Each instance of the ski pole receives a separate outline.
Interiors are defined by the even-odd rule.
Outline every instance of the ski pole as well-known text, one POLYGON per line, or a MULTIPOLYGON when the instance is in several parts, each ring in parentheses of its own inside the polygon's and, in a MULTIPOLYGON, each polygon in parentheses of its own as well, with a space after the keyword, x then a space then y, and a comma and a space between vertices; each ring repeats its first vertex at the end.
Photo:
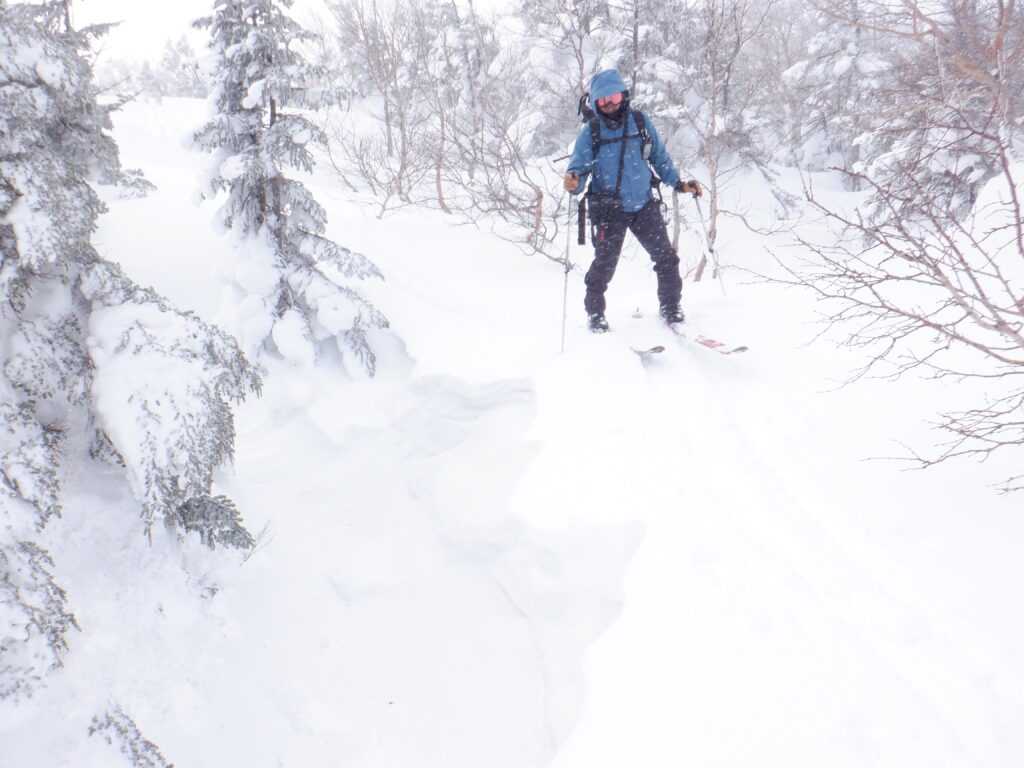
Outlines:
POLYGON ((693 197, 695 201, 705 238, 708 251, 712 258, 713 268, 713 275, 718 279, 724 295, 726 292, 724 282, 721 276, 721 272, 715 248, 710 239, 707 227, 698 195, 694 193, 693 197))
POLYGON ((571 232, 572 196, 567 194, 567 213, 566 236, 566 247, 564 261, 563 311, 561 341, 561 353, 565 352, 565 339, 567 319, 567 300, 569 276, 572 266, 569 258, 571 239, 571 232))
POLYGON ((680 217, 679 194, 677 191, 673 190, 672 194, 673 200, 673 214, 672 247, 678 251, 680 230, 680 217))

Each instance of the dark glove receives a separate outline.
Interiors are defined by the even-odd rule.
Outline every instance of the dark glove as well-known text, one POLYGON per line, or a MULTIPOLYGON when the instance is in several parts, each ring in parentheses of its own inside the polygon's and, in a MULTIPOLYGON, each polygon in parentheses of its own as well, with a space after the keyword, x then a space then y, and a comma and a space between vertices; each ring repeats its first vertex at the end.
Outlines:
POLYGON ((563 186, 566 191, 573 192, 578 189, 580 183, 578 174, 571 172, 564 175, 563 186))
POLYGON ((699 182, 695 180, 691 180, 684 182, 679 180, 674 187, 675 191, 682 194, 692 194, 697 197, 702 196, 702 188, 699 182))

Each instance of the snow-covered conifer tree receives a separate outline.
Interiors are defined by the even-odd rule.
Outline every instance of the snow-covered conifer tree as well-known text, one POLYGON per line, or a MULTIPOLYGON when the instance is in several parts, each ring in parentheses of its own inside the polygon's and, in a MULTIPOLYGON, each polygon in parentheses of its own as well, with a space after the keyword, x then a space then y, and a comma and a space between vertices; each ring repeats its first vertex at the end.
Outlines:
MULTIPOLYGON (((809 41, 805 57, 785 73, 786 80, 799 99, 801 123, 801 145, 798 149, 802 163, 815 170, 833 166, 853 170, 861 160, 861 135, 869 126, 869 104, 880 89, 890 69, 874 47, 875 38, 871 31, 858 25, 860 9, 858 0, 834 0, 832 13, 818 11, 814 14, 820 30, 809 41)), ((847 177, 850 184, 857 185, 855 177, 847 177)))
POLYGON ((72 0, 46 0, 38 3, 26 4, 27 9, 41 26, 57 37, 72 51, 78 55, 86 75, 82 86, 87 92, 79 102, 74 121, 70 122, 62 138, 62 146, 69 156, 74 155, 78 162, 89 168, 91 179, 100 183, 118 186, 122 197, 145 197, 155 186, 143 177, 140 169, 122 169, 117 145, 108 134, 112 127, 111 114, 132 97, 122 96, 112 103, 100 104, 97 99, 98 89, 93 78, 93 45, 116 25, 112 23, 96 24, 77 29, 72 26, 71 15, 72 0))
POLYGON ((97 67, 95 75, 98 85, 103 92, 114 95, 119 102, 126 102, 142 94, 158 99, 166 97, 195 98, 206 98, 210 91, 208 79, 201 68, 198 56, 186 36, 182 35, 176 40, 169 39, 165 42, 162 56, 157 60, 140 61, 132 59, 107 60, 97 67))
POLYGON ((250 540, 231 509, 210 496, 213 470, 232 455, 233 427, 230 405, 258 387, 258 379, 234 340, 190 314, 178 312, 161 297, 132 283, 116 266, 100 258, 89 241, 104 206, 88 182, 117 176, 117 147, 105 131, 109 119, 95 99, 88 62, 81 56, 82 36, 67 28, 66 3, 0 5, 0 409, 0 697, 27 694, 61 659, 74 621, 47 552, 37 544, 39 531, 61 513, 61 475, 76 461, 87 475, 90 456, 120 464, 139 502, 147 531, 158 517, 181 530, 217 530, 216 542, 234 545, 250 540), (202 525, 194 513, 204 499, 212 499, 213 519, 202 525))
POLYGON ((176 41, 169 40, 165 43, 164 52, 160 60, 158 73, 163 96, 205 98, 208 94, 208 84, 201 74, 196 54, 186 37, 183 35, 176 41))
POLYGON ((220 212, 223 222, 238 235, 237 261, 230 269, 236 299, 225 321, 241 340, 247 351, 274 350, 291 359, 312 361, 333 342, 344 359, 351 357, 360 364, 348 369, 375 372, 376 359, 367 332, 388 325, 382 314, 342 281, 381 276, 370 260, 331 241, 325 235, 326 213, 302 183, 285 175, 288 168, 309 172, 315 163, 308 145, 324 143, 324 133, 303 115, 285 108, 315 107, 330 89, 309 87, 309 68, 302 56, 291 47, 309 34, 283 12, 292 0, 215 0, 215 15, 198 23, 211 31, 211 48, 217 58, 213 99, 217 115, 199 131, 195 139, 200 148, 216 153, 216 168, 207 191, 228 190, 228 197, 220 212))
MULTIPOLYGON (((909 204, 894 207, 900 217, 921 217, 918 200, 939 201, 955 219, 968 215, 983 184, 1003 172, 1000 149, 1020 133, 1024 80, 1021 66, 1024 35, 1024 9, 1017 3, 946 1, 937 3, 909 0, 895 8, 878 0, 861 0, 863 19, 842 18, 847 24, 871 25, 884 45, 886 69, 892 73, 874 106, 887 117, 875 123, 864 144, 866 174, 894 193, 910 200, 909 204)), ((894 211, 887 201, 876 195, 873 216, 886 219, 894 211)))

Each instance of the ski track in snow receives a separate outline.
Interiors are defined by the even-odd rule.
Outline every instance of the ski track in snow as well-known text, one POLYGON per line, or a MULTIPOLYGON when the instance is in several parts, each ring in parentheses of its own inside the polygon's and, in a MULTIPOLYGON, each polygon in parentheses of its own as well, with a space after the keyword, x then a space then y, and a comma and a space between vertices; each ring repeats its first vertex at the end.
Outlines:
MULTIPOLYGON (((817 666, 841 701, 858 701, 843 691, 849 686, 854 694, 864 681, 847 679, 854 665, 843 665, 843 657, 855 653, 866 660, 856 675, 869 675, 879 691, 887 689, 900 700, 905 721, 884 736, 891 749, 905 749, 904 759, 910 761, 919 747, 911 734, 942 749, 951 765, 994 764, 998 754, 972 754, 958 732, 982 732, 997 742, 1000 730, 1011 731, 1005 714, 990 724, 990 699, 998 700, 1000 713, 1012 711, 1013 692, 988 683, 999 678, 989 655, 966 656, 951 639, 936 631, 920 595, 902 596, 860 566, 842 542, 821 525, 832 505, 826 498, 807 499, 806 480, 795 475, 775 451, 765 450, 752 413, 739 424, 710 392, 702 393, 700 409, 683 407, 673 391, 678 381, 663 376, 655 383, 662 402, 672 410, 675 435, 701 435, 697 440, 678 440, 690 474, 712 491, 706 505, 682 502, 678 510, 684 514, 711 514, 715 517, 710 538, 725 550, 739 541, 746 555, 738 561, 713 567, 714 578, 703 585, 716 603, 726 605, 741 615, 748 632, 770 644, 781 643, 775 652, 789 655, 799 646, 812 667, 817 666), (779 627, 780 614, 792 622, 792 628, 779 627)), ((843 758, 834 755, 831 764, 862 764, 873 759, 870 728, 850 723, 861 743, 851 740, 843 758)), ((808 720, 795 730, 788 716, 772 724, 776 734, 827 731, 829 723, 808 720)), ((856 707, 867 722, 875 705, 865 701, 856 707)), ((763 753, 763 745, 747 744, 750 760, 763 753)), ((716 718, 704 714, 705 724, 714 734, 716 718)), ((730 753, 720 747, 709 750, 708 758, 730 753)), ((717 713, 718 723, 728 720, 728 709, 717 713)), ((779 687, 805 687, 789 680, 779 687)), ((702 551, 712 545, 704 535, 702 551)), ((776 686, 753 685, 757 689, 772 689, 776 686)))
MULTIPOLYGON (((1014 501, 994 496, 970 470, 911 476, 861 458, 881 449, 887 423, 904 427, 913 389, 826 391, 837 357, 818 346, 801 350, 809 304, 769 285, 686 285, 683 304, 695 328, 751 351, 727 358, 674 336, 655 319, 654 280, 645 256, 628 247, 608 297, 613 333, 597 337, 584 331, 580 273, 571 274, 566 352, 560 348, 562 281, 560 266, 523 256, 494 236, 429 213, 404 212, 382 220, 342 199, 322 168, 313 191, 330 212, 332 237, 376 261, 388 279, 359 288, 387 314, 401 341, 383 341, 379 379, 352 383, 332 368, 306 369, 271 362, 265 395, 239 408, 236 466, 218 479, 254 533, 267 526, 261 548, 244 564, 170 541, 143 548, 125 485, 114 478, 74 478, 65 531, 90 547, 56 546, 82 626, 64 670, 30 708, 0 710, 4 768, 39 766, 37 737, 52 733, 52 765, 99 768, 115 753, 98 739, 80 741, 88 720, 107 700, 119 701, 178 768, 233 765, 374 768, 610 768, 615 765, 1012 767, 1023 763, 1024 626, 1013 608, 1023 584, 1016 560, 1024 530, 1014 501), (665 344, 666 352, 642 362, 628 347, 665 344)), ((227 242, 210 228, 213 206, 184 206, 204 157, 185 152, 180 141, 204 114, 198 103, 168 99, 163 106, 132 103, 117 118, 125 167, 141 166, 160 189, 147 200, 113 201, 96 243, 132 275, 209 319, 216 313, 219 290, 203 280, 227 242)), ((760 244, 749 234, 725 232, 719 251, 756 262, 760 244)))

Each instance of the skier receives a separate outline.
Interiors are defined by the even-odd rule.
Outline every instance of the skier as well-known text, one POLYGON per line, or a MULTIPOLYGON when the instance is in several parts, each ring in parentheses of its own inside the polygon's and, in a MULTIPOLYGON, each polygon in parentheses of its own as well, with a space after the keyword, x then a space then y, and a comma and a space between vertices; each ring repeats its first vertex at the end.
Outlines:
POLYGON ((582 191, 581 177, 593 174, 588 192, 595 258, 585 277, 586 291, 584 303, 590 331, 607 332, 605 292, 615 272, 627 229, 632 232, 651 257, 657 277, 661 316, 671 325, 685 321, 680 305, 682 284, 678 256, 670 241, 658 201, 653 198, 652 189, 658 182, 653 169, 664 183, 683 193, 702 194, 701 186, 695 181, 683 182, 652 124, 643 114, 629 108, 629 90, 617 70, 609 69, 596 73, 590 81, 589 100, 595 116, 582 127, 569 160, 563 183, 564 189, 574 195, 582 191))

